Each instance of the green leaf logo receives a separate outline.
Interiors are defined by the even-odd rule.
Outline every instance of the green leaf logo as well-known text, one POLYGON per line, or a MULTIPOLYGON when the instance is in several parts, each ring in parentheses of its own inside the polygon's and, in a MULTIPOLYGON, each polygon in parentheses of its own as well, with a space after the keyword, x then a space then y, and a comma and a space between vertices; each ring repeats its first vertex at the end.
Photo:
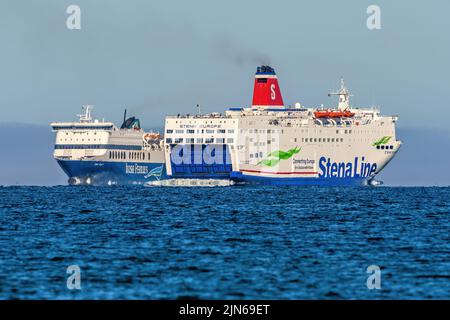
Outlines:
POLYGON ((385 136, 383 137, 379 140, 373 143, 373 146, 378 146, 387 144, 392 137, 390 136, 385 136))
POLYGON ((285 151, 280 150, 274 151, 268 154, 265 159, 261 160, 257 165, 261 165, 265 166, 272 167, 276 165, 282 160, 286 160, 290 158, 294 155, 300 152, 301 148, 299 148, 295 147, 295 148, 285 151))

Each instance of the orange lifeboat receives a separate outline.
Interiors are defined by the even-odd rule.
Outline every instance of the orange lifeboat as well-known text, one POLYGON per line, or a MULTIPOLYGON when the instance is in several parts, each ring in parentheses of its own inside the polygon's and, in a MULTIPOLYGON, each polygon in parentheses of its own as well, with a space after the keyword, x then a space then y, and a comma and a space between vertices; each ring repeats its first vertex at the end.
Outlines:
POLYGON ((157 140, 161 139, 161 135, 157 133, 148 133, 144 135, 144 139, 148 141, 149 140, 157 140))
POLYGON ((356 114, 347 110, 343 111, 333 110, 322 110, 314 112, 314 116, 317 118, 345 118, 343 117, 349 118, 354 116, 356 114))

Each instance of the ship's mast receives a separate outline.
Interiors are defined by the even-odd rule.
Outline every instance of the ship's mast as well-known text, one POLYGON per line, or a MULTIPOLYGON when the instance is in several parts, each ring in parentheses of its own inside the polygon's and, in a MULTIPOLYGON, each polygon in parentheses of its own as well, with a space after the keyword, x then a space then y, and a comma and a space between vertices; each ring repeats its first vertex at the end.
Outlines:
POLYGON ((336 95, 339 97, 338 108, 339 111, 344 111, 349 109, 350 108, 349 97, 352 96, 349 92, 345 85, 344 79, 342 77, 341 79, 341 87, 339 91, 329 93, 328 96, 336 95))
POLYGON ((93 105, 83 105, 82 108, 82 112, 83 110, 84 114, 78 115, 79 119, 79 122, 91 122, 92 120, 91 115, 91 111, 93 107, 93 105))

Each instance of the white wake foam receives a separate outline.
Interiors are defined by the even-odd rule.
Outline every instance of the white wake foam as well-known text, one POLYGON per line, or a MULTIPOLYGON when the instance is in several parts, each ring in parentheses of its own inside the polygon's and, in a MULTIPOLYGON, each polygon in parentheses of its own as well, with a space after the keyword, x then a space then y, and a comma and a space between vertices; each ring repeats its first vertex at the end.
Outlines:
POLYGON ((153 181, 146 183, 146 186, 162 186, 167 187, 165 186, 174 187, 222 187, 234 185, 234 181, 230 180, 222 179, 169 179, 165 180, 161 180, 153 181))

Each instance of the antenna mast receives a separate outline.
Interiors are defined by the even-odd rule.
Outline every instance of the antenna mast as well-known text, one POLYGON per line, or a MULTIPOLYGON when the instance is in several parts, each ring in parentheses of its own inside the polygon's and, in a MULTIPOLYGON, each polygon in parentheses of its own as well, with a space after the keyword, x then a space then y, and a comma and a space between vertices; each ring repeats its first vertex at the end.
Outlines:
POLYGON ((80 123, 81 122, 88 122, 92 121, 91 115, 91 111, 94 106, 92 105, 83 105, 82 108, 82 112, 83 110, 84 114, 78 115, 80 123))
POLYGON ((339 97, 338 108, 340 111, 344 111, 349 109, 350 108, 349 97, 352 96, 347 89, 345 85, 344 79, 341 76, 341 87, 339 91, 333 92, 328 93, 328 96, 336 95, 339 97))

